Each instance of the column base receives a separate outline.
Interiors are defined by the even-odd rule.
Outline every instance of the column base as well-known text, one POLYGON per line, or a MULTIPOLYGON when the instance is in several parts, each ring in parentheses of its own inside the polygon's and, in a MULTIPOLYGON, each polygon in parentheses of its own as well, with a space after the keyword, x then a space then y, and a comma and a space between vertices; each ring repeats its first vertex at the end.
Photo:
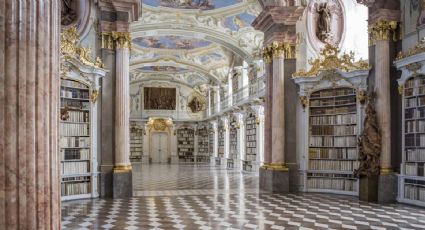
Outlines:
POLYGON ((125 198, 132 197, 133 195, 132 170, 124 171, 117 170, 113 172, 113 198, 125 198))
POLYGON ((280 168, 282 169, 265 167, 264 166, 259 169, 260 185, 260 189, 264 191, 275 193, 289 193, 289 170, 286 168, 280 168))
POLYGON ((112 198, 113 196, 113 166, 102 166, 99 168, 101 168, 99 184, 100 188, 99 189, 101 198, 112 198))
POLYGON ((361 201, 372 202, 378 202, 378 185, 379 177, 377 174, 376 176, 366 177, 360 177, 359 182, 359 198, 361 201))
POLYGON ((179 157, 177 156, 173 156, 175 155, 171 156, 171 164, 179 164, 179 157))
POLYGON ((397 178, 396 174, 392 173, 388 173, 388 174, 379 175, 378 184, 378 203, 392 203, 396 202, 397 195, 398 191, 397 186, 397 178))

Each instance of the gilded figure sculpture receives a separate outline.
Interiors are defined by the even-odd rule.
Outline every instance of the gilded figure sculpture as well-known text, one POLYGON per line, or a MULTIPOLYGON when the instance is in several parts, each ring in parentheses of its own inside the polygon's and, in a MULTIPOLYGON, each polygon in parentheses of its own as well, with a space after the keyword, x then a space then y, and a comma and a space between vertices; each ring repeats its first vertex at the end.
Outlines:
POLYGON ((364 123, 364 129, 361 135, 358 140, 359 152, 359 158, 360 164, 358 169, 354 170, 354 175, 357 177, 369 177, 379 175, 380 171, 380 164, 381 142, 381 135, 379 127, 377 115, 374 106, 374 100, 375 96, 372 92, 368 97, 369 101, 366 110, 366 115, 364 123))

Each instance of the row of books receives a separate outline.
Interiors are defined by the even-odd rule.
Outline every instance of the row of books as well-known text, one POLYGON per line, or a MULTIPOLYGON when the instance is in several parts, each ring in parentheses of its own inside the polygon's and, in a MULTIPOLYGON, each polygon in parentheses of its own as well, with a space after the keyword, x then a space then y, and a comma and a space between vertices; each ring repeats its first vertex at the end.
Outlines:
POLYGON ((89 124, 74 124, 64 123, 60 123, 60 131, 62 136, 88 136, 89 134, 89 124))
MULTIPOLYGON (((90 147, 90 137, 61 137, 59 143, 60 148, 86 148, 90 147)), ((62 133, 62 130, 61 131, 62 133)))
POLYGON ((64 88, 62 88, 60 92, 60 97, 65 98, 82 99, 89 99, 89 91, 76 89, 64 88))
POLYGON ((323 159, 352 159, 357 160, 358 156, 358 152, 356 148, 336 148, 338 149, 332 148, 310 148, 309 151, 309 159, 316 159, 314 158, 323 159))
POLYGON ((425 149, 406 149, 406 161, 418 161, 425 162, 425 149))
POLYGON ((407 133, 424 132, 425 132, 425 120, 417 120, 413 121, 406 121, 405 124, 405 132, 407 133))
POLYGON ((66 87, 73 88, 88 89, 86 90, 90 89, 85 85, 79 82, 70 80, 61 80, 61 86, 66 87))
POLYGON ((246 161, 256 161, 256 155, 254 154, 249 154, 247 153, 246 157, 246 161))
POLYGON ((79 195, 83 194, 87 194, 91 192, 90 189, 90 182, 80 182, 76 183, 62 183, 61 186, 61 196, 79 195))
POLYGON ((404 188, 404 195, 406 199, 415 200, 417 200, 425 202, 425 187, 410 185, 405 185, 404 188))
POLYGON ((250 141, 252 142, 247 142, 246 145, 248 148, 255 148, 256 146, 256 142, 254 141, 250 141))
POLYGON ((405 86, 405 88, 410 88, 418 86, 425 85, 425 78, 422 77, 424 76, 419 76, 415 78, 410 78, 410 79, 406 81, 405 86))
POLYGON ((341 160, 343 161, 335 160, 309 160, 308 165, 309 163, 309 170, 322 170, 343 171, 353 171, 359 167, 359 162, 357 161, 353 161, 341 160))
POLYGON ((194 145, 194 141, 192 140, 182 139, 178 139, 179 146, 180 145, 192 145, 192 146, 194 145))
POLYGON ((313 107, 320 106, 336 106, 352 104, 356 103, 356 97, 342 97, 340 98, 321 99, 310 100, 310 106, 315 106, 313 107))
POLYGON ((90 150, 88 149, 62 149, 61 151, 60 149, 61 161, 74 160, 90 160, 90 150))
POLYGON ((192 134, 186 134, 188 133, 182 134, 183 133, 178 133, 178 137, 181 138, 193 138, 194 136, 193 132, 192 134))
POLYGON ((214 135, 215 134, 211 133, 209 135, 209 154, 212 156, 214 153, 214 135))
POLYGON ((405 163, 405 175, 414 176, 425 176, 424 173, 424 163, 405 163))
POLYGON ((420 106, 425 106, 425 96, 420 96, 422 97, 406 98, 405 101, 405 107, 408 108, 420 106))
POLYGON ((355 90, 356 89, 346 88, 342 88, 338 89, 335 89, 323 90, 312 93, 310 98, 314 98, 331 97, 336 97, 341 96, 352 95, 356 93, 355 90))
POLYGON ((337 125, 352 124, 356 124, 357 122, 357 115, 355 114, 337 114, 339 115, 323 116, 318 116, 310 117, 310 124, 313 125, 337 125))
POLYGON ((333 108, 311 108, 310 112, 312 116, 313 115, 321 115, 328 114, 326 115, 333 114, 342 114, 351 113, 355 113, 357 109, 356 105, 352 105, 354 106, 339 107, 333 108))
POLYGON ((89 163, 87 162, 62 162, 61 165, 61 175, 84 174, 89 172, 89 163))
POLYGON ((67 107, 73 109, 78 109, 89 110, 90 108, 90 102, 86 101, 68 100, 61 100, 61 107, 63 108, 67 107))
POLYGON ((425 94, 425 86, 421 85, 423 86, 420 86, 412 88, 406 88, 405 91, 405 96, 409 97, 410 96, 421 95, 425 94))
POLYGON ((310 137, 310 146, 313 147, 356 147, 357 145, 357 137, 355 136, 340 136, 342 137, 334 136, 316 136, 314 137, 310 137))
POLYGON ((413 135, 415 134, 405 135, 405 146, 408 147, 425 147, 425 134, 419 134, 413 135))
POLYGON ((87 111, 68 111, 69 118, 65 121, 68 122, 89 122, 89 112, 87 111))
POLYGON ((250 147, 252 148, 247 148, 246 150, 246 154, 256 154, 257 151, 256 148, 254 148, 250 147))
POLYGON ((308 178, 307 181, 307 187, 311 189, 322 189, 333 190, 352 191, 357 191, 357 182, 354 180, 339 179, 333 178, 308 178))
POLYGON ((346 135, 356 135, 357 133, 357 126, 353 125, 343 126, 335 126, 329 125, 327 126, 312 126, 311 129, 311 135, 333 135, 337 136, 346 135))
POLYGON ((420 107, 422 108, 410 108, 405 110, 405 119, 424 119, 425 117, 425 107, 420 107))

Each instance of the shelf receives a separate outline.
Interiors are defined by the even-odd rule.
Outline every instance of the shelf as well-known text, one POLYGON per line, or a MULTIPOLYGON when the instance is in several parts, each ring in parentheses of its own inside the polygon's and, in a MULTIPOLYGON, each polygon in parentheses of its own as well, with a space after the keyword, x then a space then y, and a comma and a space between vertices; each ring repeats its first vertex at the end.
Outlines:
POLYGON ((311 109, 322 108, 335 108, 342 107, 357 106, 357 104, 355 103, 351 103, 349 104, 333 105, 328 105, 316 106, 312 106, 308 107, 311 109))
POLYGON ((85 102, 89 102, 91 100, 88 98, 74 98, 64 97, 59 98, 62 100, 76 100, 85 102))
POLYGON ((351 115, 356 114, 357 116, 357 113, 355 112, 346 112, 348 113, 343 113, 327 114, 318 114, 310 115, 310 117, 314 117, 325 116, 329 116, 344 115, 351 115))

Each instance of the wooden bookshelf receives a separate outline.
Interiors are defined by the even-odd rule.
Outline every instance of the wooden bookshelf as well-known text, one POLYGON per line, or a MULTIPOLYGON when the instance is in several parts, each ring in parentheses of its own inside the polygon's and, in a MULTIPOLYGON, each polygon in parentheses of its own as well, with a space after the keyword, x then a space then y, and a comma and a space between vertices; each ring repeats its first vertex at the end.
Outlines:
POLYGON ((198 129, 198 153, 197 157, 196 162, 208 163, 210 162, 209 143, 209 133, 207 128, 205 127, 198 129))
POLYGON ((246 154, 245 159, 243 163, 243 170, 250 171, 252 171, 257 158, 257 133, 256 122, 256 118, 255 114, 251 113, 246 117, 245 121, 246 147, 246 154))
POLYGON ((187 128, 177 129, 178 153, 180 163, 181 162, 195 162, 194 155, 194 130, 192 129, 187 128))
POLYGON ((143 133, 143 129, 139 127, 135 124, 132 124, 130 130, 130 158, 135 161, 141 160, 143 153, 143 138, 144 134, 143 133))
POLYGON ((418 205, 425 206, 425 75, 419 75, 419 76, 408 78, 404 84, 403 97, 403 154, 401 168, 399 195, 398 200, 401 202, 418 205))
POLYGON ((233 117, 231 117, 229 129, 229 159, 227 160, 228 168, 234 168, 234 164, 238 157, 238 148, 237 129, 237 123, 235 118, 233 117))
POLYGON ((314 92, 310 95, 309 106, 309 134, 308 163, 306 179, 306 191, 326 192, 356 195, 358 192, 358 180, 353 175, 353 171, 359 167, 358 157, 357 138, 359 134, 356 90, 351 88, 332 88, 314 92))
POLYGON ((208 132, 209 134, 209 156, 212 157, 214 156, 214 131, 212 127, 211 126, 208 132))
POLYGON ((59 130, 60 134, 59 149, 60 147, 61 192, 62 200, 78 199, 83 198, 88 198, 92 197, 92 190, 97 189, 93 179, 93 174, 97 169, 93 167, 95 157, 92 151, 92 138, 91 134, 92 128, 91 113, 90 90, 89 86, 79 82, 71 80, 67 80, 61 79, 60 99, 61 117, 59 130))
POLYGON ((224 141, 225 143, 224 137, 225 139, 224 135, 225 131, 222 122, 220 122, 220 125, 218 127, 218 156, 219 158, 223 158, 224 156, 224 150, 225 152, 224 145, 224 141))

